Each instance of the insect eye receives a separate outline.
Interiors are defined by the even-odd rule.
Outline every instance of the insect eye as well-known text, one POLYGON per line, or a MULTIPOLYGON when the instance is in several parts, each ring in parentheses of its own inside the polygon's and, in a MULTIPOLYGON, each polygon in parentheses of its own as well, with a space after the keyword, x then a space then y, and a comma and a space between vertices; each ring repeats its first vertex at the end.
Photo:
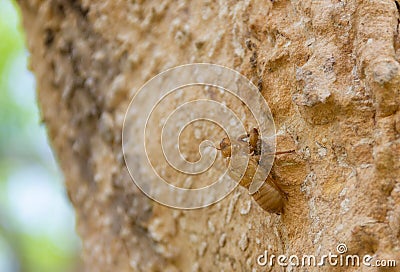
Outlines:
POLYGON ((220 150, 221 150, 224 157, 230 157, 231 155, 231 143, 229 139, 230 138, 224 138, 220 143, 220 150))
POLYGON ((229 138, 224 138, 220 143, 220 148, 222 149, 231 145, 229 138))

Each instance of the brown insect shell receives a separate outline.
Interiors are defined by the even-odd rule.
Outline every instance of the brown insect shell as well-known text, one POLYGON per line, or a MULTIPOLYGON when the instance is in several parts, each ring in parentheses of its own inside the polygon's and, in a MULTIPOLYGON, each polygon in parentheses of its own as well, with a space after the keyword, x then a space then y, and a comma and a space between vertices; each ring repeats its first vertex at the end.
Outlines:
MULTIPOLYGON (((237 141, 232 141, 231 143, 233 148, 238 148, 239 151, 237 155, 230 159, 228 170, 229 176, 236 181, 238 181, 240 185, 248 189, 251 183, 259 181, 268 174, 264 168, 258 164, 258 157, 254 156, 249 156, 248 152, 249 148, 247 142, 237 141), (244 172, 244 167, 247 162, 247 167, 244 172), (259 167, 258 171, 255 170, 259 167)), ((263 184, 257 192, 252 195, 255 201, 266 211, 279 214, 283 211, 284 197, 278 187, 270 179, 264 180, 263 184)))

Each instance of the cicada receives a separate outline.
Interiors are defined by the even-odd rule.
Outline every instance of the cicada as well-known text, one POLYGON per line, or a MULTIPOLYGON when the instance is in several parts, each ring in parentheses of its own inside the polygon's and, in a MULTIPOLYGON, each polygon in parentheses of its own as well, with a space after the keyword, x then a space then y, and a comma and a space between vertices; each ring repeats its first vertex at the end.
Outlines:
MULTIPOLYGON (((260 158, 263 142, 257 129, 253 128, 249 133, 240 137, 236 140, 230 140, 229 138, 225 138, 220 142, 218 150, 220 150, 224 158, 231 159, 232 149, 232 145, 236 145, 243 150, 248 150, 248 152, 239 152, 238 158, 235 158, 235 163, 230 162, 229 166, 228 173, 234 180, 239 180, 239 184, 249 190, 250 185, 254 179, 256 179, 260 176, 268 177, 262 184, 256 192, 251 195, 253 199, 257 202, 259 206, 270 213, 281 214, 284 208, 284 204, 287 199, 287 195, 278 185, 269 173, 266 173, 267 170, 260 164, 260 158), (236 170, 239 168, 235 166, 241 163, 247 163, 247 167, 244 174, 236 170), (259 172, 255 171, 260 168, 259 172)), ((269 155, 277 155, 295 152, 293 149, 288 151, 276 152, 269 155)))

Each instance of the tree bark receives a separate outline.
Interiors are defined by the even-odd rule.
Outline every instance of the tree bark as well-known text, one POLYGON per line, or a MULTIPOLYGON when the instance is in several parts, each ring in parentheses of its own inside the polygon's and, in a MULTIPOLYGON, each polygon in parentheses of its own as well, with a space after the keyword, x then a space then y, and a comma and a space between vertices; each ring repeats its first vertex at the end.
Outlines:
MULTIPOLYGON (((19 0, 31 56, 31 65, 38 82, 38 100, 50 140, 64 174, 68 195, 76 211, 77 230, 83 242, 83 260, 88 271, 314 271, 341 271, 342 267, 306 267, 259 266, 256 259, 261 253, 293 255, 337 253, 337 245, 342 242, 348 247, 347 254, 371 255, 376 259, 400 259, 400 122, 399 101, 400 71, 399 4, 394 1, 221 1, 106 1, 19 0), (179 210, 165 207, 150 200, 133 183, 125 166, 121 144, 121 134, 125 112, 136 91, 150 78, 170 67, 192 62, 211 62, 235 69, 253 81, 268 102, 275 120, 278 150, 296 149, 296 154, 277 156, 271 173, 289 196, 282 215, 269 214, 257 205, 243 188, 238 188, 222 201, 209 207, 196 210, 179 210)), ((198 146, 188 132, 181 139, 182 148, 191 156, 196 156, 198 146)), ((349 271, 381 271, 378 267, 351 267, 349 271)))

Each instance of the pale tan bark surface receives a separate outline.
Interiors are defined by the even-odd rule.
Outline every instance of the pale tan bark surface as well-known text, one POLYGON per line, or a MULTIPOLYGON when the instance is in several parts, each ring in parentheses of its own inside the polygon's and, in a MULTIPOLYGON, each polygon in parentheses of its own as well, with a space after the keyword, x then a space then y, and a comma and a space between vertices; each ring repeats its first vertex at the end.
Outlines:
MULTIPOLYGON (((258 267, 255 257, 267 250, 275 254, 311 254, 320 255, 335 252, 338 242, 346 243, 350 254, 369 254, 379 258, 400 259, 400 139, 400 121, 399 102, 400 64, 399 12, 394 1, 188 1, 104 1, 20 0, 21 7, 31 58, 31 65, 38 81, 38 99, 50 139, 64 174, 69 197, 76 210, 77 230, 83 241, 83 260, 88 271, 281 271, 280 267, 258 267), (217 204, 200 210, 184 211, 170 209, 152 202, 134 186, 125 167, 121 146, 121 132, 124 115, 130 100, 141 85, 157 73, 174 66, 193 62, 210 62, 236 69, 259 86, 273 113, 279 138, 277 149, 282 150, 296 148, 296 154, 278 157, 271 173, 286 188, 288 199, 283 216, 272 215, 259 208, 242 187, 217 204)), ((182 147, 195 152, 197 147, 188 136, 182 140, 182 147)), ((326 267, 327 272, 341 268, 326 267)), ((294 271, 306 271, 302 268, 290 268, 294 271)))

